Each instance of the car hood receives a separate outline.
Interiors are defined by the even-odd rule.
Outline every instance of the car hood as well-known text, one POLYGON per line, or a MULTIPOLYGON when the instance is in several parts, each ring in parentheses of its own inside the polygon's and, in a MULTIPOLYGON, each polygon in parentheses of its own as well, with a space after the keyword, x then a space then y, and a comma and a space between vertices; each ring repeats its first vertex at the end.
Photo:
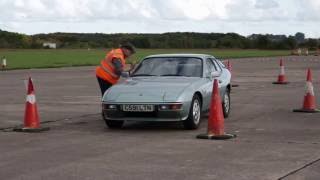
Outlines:
POLYGON ((109 89, 103 98, 103 101, 112 102, 145 103, 143 102, 175 102, 177 99, 185 89, 192 85, 192 83, 197 81, 200 78, 186 77, 134 77, 136 78, 131 78, 123 80, 109 89))

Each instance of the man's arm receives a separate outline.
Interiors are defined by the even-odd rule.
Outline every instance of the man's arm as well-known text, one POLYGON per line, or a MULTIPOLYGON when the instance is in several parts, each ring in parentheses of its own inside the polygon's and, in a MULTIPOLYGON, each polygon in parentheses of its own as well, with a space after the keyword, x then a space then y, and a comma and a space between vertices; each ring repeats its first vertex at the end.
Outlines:
POLYGON ((115 73, 119 76, 120 76, 123 70, 122 64, 120 59, 115 58, 115 59, 112 60, 112 62, 115 67, 115 73))

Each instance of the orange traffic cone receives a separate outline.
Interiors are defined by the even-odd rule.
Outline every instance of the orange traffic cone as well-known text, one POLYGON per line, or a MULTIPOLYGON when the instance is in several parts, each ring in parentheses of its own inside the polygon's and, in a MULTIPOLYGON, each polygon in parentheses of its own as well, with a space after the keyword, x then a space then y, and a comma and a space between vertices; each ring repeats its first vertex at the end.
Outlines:
POLYGON ((214 81, 212 98, 211 99, 210 111, 209 113, 208 126, 207 133, 198 135, 197 138, 202 139, 214 139, 221 140, 228 139, 236 137, 236 135, 228 134, 227 135, 224 131, 224 119, 220 94, 219 92, 218 81, 216 78, 214 81))
POLYGON ((227 62, 227 68, 230 72, 231 74, 232 72, 232 66, 229 60, 227 62))
MULTIPOLYGON (((227 64, 227 68, 229 71, 231 75, 231 82, 232 80, 232 65, 230 61, 228 59, 227 64)), ((239 87, 239 85, 231 83, 232 85, 232 87, 239 87)))
POLYGON ((302 109, 296 109, 292 111, 295 112, 300 112, 313 113, 320 112, 320 110, 316 109, 316 101, 315 97, 314 92, 312 81, 312 74, 311 69, 308 69, 307 74, 306 89, 306 93, 304 97, 304 100, 302 109))
POLYGON ((277 82, 273 82, 273 84, 280 84, 282 85, 290 83, 286 81, 285 71, 284 64, 282 59, 280 59, 280 75, 279 73, 277 82))
POLYGON ((49 130, 49 128, 41 128, 40 126, 39 117, 37 109, 36 100, 33 83, 31 77, 30 77, 28 81, 28 87, 26 101, 25 113, 24 120, 24 127, 20 128, 15 128, 14 131, 25 132, 39 132, 47 130, 49 130))

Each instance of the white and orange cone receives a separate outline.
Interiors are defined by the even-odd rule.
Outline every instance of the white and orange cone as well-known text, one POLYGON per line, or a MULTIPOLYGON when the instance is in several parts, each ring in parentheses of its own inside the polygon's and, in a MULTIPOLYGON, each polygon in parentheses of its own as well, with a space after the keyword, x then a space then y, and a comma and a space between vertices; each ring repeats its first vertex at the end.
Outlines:
POLYGON ((296 109, 292 111, 295 112, 300 112, 311 113, 315 113, 320 112, 320 110, 316 109, 316 100, 314 92, 314 90, 312 82, 312 74, 311 69, 308 69, 307 74, 306 89, 306 93, 304 97, 303 107, 300 109, 296 109))
POLYGON ((7 61, 4 57, 2 60, 1 69, 4 70, 6 69, 7 65, 7 61))
POLYGON ((26 100, 25 114, 24 119, 24 127, 20 128, 15 128, 14 131, 25 132, 39 132, 47 130, 49 130, 49 128, 41 128, 40 126, 40 122, 37 107, 35 93, 32 78, 31 80, 31 76, 28 81, 27 93, 26 100))
POLYGON ((282 85, 290 83, 288 82, 287 82, 285 74, 285 69, 284 64, 282 59, 280 59, 280 72, 278 76, 278 80, 275 82, 272 83, 275 84, 280 84, 282 85))
POLYGON ((237 137, 235 136, 237 135, 230 134, 226 134, 224 130, 224 118, 220 94, 219 92, 218 81, 219 80, 215 79, 214 82, 211 100, 210 110, 209 113, 208 126, 207 133, 205 134, 201 134, 196 137, 199 139, 208 139, 223 140, 233 138, 237 137))

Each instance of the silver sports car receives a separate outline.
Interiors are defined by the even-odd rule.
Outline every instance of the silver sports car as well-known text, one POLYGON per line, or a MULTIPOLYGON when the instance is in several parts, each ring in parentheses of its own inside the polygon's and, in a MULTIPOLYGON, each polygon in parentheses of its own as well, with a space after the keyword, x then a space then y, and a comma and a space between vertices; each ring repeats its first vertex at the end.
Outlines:
POLYGON ((224 116, 228 117, 230 110, 230 96, 231 86, 230 84, 231 74, 219 60, 212 56, 203 54, 162 54, 149 56, 142 60, 133 72, 128 78, 124 79, 106 91, 102 99, 102 114, 106 123, 109 128, 121 128, 125 121, 182 121, 186 129, 195 129, 199 126, 202 113, 209 110, 210 103, 212 92, 213 82, 214 78, 219 80, 219 86, 224 116))

